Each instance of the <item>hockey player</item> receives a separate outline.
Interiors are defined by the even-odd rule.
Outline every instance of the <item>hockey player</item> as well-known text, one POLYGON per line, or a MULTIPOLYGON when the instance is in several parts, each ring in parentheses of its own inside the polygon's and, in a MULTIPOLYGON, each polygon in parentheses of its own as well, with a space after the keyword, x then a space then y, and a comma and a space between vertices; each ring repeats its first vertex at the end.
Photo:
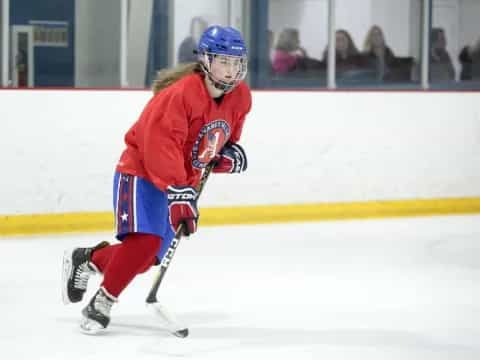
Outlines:
POLYGON ((116 230, 116 238, 121 242, 114 245, 104 242, 89 248, 77 248, 65 252, 63 262, 63 300, 65 304, 80 302, 86 290, 89 276, 94 273, 103 273, 103 280, 99 289, 82 311, 81 331, 88 333, 95 333, 106 328, 110 321, 110 310, 122 292, 135 277, 161 261, 174 237, 176 229, 182 224, 186 237, 196 231, 199 214, 197 207, 197 187, 203 170, 211 161, 215 161, 214 173, 240 173, 247 169, 247 160, 245 152, 238 142, 240 138, 245 118, 251 107, 251 92, 243 80, 247 72, 247 49, 240 33, 231 27, 211 26, 205 30, 199 41, 197 49, 198 61, 171 69, 160 71, 153 85, 154 95, 146 105, 138 120, 125 135, 126 148, 119 159, 114 177, 113 200, 116 230))

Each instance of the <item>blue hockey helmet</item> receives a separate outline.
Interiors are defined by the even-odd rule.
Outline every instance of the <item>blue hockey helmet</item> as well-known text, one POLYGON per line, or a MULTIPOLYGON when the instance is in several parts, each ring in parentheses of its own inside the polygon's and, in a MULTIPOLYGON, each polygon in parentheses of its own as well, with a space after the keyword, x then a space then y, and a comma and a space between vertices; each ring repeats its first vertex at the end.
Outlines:
POLYGON ((240 32, 232 27, 223 27, 218 25, 214 25, 207 28, 202 35, 197 46, 197 52, 205 73, 213 83, 215 87, 226 92, 231 91, 239 82, 245 78, 247 71, 247 48, 240 32), (238 72, 228 81, 220 79, 213 74, 212 75, 211 66, 213 59, 220 55, 224 61, 229 60, 238 67, 238 72))

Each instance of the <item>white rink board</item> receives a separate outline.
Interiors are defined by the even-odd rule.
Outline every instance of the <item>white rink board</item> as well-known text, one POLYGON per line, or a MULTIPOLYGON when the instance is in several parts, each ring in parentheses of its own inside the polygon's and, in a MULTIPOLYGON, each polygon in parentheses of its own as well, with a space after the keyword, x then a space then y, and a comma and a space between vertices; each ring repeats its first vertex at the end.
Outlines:
MULTIPOLYGON (((325 91, 281 92, 253 92, 253 109, 246 123, 242 142, 249 156, 249 171, 241 176, 218 176, 211 178, 201 206, 276 204, 476 196, 480 196, 480 103, 479 92, 329 92, 325 91)), ((2 173, 0 188, 0 214, 58 213, 76 211, 109 211, 111 207, 111 185, 115 164, 123 148, 123 134, 137 118, 150 96, 149 91, 115 91, 1 90, 0 94, 2 143, 0 158, 2 173)))

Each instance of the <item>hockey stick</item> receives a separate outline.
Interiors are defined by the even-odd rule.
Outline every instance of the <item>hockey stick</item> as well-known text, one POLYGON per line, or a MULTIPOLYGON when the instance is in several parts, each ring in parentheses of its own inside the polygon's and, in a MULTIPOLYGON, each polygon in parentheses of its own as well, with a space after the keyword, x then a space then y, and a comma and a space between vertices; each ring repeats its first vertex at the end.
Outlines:
MULTIPOLYGON (((183 224, 180 224, 176 232, 171 244, 162 260, 161 264, 148 295, 147 294, 146 302, 151 308, 155 310, 156 314, 161 316, 169 325, 169 331, 173 333, 175 336, 182 337, 188 336, 188 328, 180 325, 178 323, 174 316, 158 303, 157 294, 158 290, 173 257, 180 241, 183 235, 183 224)), ((202 175, 197 191, 199 197, 202 192, 209 176, 215 164, 211 162, 205 169, 204 173, 202 175)))

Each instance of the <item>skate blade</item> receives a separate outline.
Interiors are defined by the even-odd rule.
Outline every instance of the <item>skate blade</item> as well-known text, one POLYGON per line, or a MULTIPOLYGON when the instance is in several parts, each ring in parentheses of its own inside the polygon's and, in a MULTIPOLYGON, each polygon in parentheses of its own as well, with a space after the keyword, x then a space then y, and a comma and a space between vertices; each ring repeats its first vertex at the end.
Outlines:
POLYGON ((72 275, 72 257, 73 249, 69 249, 71 250, 65 250, 63 259, 62 272, 62 300, 65 305, 67 305, 71 303, 71 302, 68 296, 68 281, 72 275))
POLYGON ((80 324, 80 330, 83 334, 90 335, 95 335, 104 332, 106 329, 99 323, 93 320, 87 318, 83 318, 80 324))

